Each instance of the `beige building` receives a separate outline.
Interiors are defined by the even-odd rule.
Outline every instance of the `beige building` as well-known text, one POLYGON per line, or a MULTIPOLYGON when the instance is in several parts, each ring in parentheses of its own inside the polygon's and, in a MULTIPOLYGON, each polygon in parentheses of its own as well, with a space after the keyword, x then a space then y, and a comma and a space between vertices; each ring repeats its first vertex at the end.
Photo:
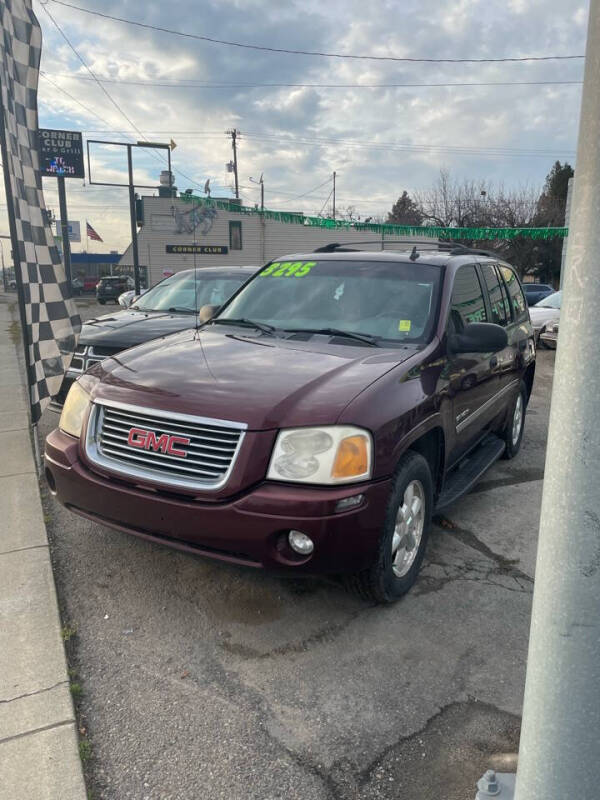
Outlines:
MULTIPOLYGON (((289 253, 314 250, 332 242, 355 243, 366 249, 381 250, 383 241, 385 249, 394 249, 394 243, 403 240, 394 230, 394 226, 386 226, 321 220, 299 214, 258 210, 237 205, 236 201, 177 197, 143 197, 141 203, 142 215, 138 238, 139 263, 148 270, 148 281, 150 286, 162 279, 165 270, 175 272, 189 268, 224 265, 261 265, 269 260, 289 253)), ((120 266, 133 267, 131 244, 119 262, 120 266)), ((411 241, 433 241, 421 236, 410 237, 411 241)))

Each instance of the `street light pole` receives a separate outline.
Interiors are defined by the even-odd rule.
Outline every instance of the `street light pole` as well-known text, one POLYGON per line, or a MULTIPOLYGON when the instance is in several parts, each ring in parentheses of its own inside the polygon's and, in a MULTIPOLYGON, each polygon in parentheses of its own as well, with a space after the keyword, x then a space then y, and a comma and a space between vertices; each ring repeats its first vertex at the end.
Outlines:
POLYGON ((516 800, 560 800, 600 797, 600 427, 598 420, 600 409, 600 285, 597 268, 600 245, 600 16, 600 0, 591 0, 581 115, 562 306, 551 409, 539 538, 516 794, 516 800))

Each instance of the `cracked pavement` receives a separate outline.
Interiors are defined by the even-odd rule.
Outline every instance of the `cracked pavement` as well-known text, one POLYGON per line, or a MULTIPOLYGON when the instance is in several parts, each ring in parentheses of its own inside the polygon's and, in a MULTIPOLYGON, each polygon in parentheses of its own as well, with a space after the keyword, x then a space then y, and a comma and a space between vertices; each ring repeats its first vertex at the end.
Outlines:
MULTIPOLYGON (((495 755, 517 750, 554 353, 542 352, 522 450, 513 462, 498 462, 473 492, 446 510, 433 529, 426 561, 418 584, 403 601, 392 607, 372 607, 346 593, 332 581, 285 580, 224 564, 213 563, 128 537, 67 513, 50 496, 44 499, 63 620, 78 630, 69 644, 70 661, 84 690, 79 708, 93 748, 86 772, 94 800, 196 800, 273 800, 280 798, 311 800, 423 799, 466 800, 475 797, 475 782, 495 755)), ((46 434, 58 419, 47 412, 40 430, 46 434)))

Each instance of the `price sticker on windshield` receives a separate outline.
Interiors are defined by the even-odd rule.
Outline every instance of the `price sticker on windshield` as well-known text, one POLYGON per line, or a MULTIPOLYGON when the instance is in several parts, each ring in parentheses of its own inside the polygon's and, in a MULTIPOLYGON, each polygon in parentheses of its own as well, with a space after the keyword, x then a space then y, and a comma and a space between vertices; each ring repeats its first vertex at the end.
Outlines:
POLYGON ((309 274, 313 267, 315 267, 317 262, 314 261, 300 262, 273 262, 263 269, 260 274, 261 276, 284 277, 303 277, 309 274))
POLYGON ((406 320, 402 319, 404 320, 399 320, 398 329, 398 331, 403 332, 409 332, 411 329, 411 320, 406 320))

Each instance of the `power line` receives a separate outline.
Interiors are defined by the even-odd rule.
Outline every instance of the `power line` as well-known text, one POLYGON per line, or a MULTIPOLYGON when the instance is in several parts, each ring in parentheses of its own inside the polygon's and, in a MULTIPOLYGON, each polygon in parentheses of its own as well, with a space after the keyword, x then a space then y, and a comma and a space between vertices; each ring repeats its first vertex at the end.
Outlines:
MULTIPOLYGON (((76 49, 50 12, 47 7, 47 3, 43 3, 42 7, 60 34, 74 54, 106 96, 121 115, 132 127, 136 133, 140 136, 143 141, 147 141, 146 137, 109 93, 76 49)), ((173 171, 177 173, 187 180, 192 182, 196 187, 201 183, 182 172, 181 170, 173 168, 173 171)), ((150 153, 164 166, 164 159, 151 148, 150 153)), ((101 119, 98 115, 94 113, 97 118, 101 119)), ((81 105, 80 101, 75 100, 81 105)))
MULTIPOLYGON (((330 175, 326 180, 309 190, 299 195, 292 196, 288 199, 281 202, 281 204, 292 202, 313 194, 313 193, 327 184, 331 182, 332 179, 330 175)), ((278 192, 275 190, 275 194, 278 192)))
POLYGON ((55 88, 81 107, 86 113, 94 116, 102 122, 106 124, 106 120, 99 116, 96 112, 89 108, 75 97, 53 81, 44 71, 40 70, 40 76, 49 82, 55 88))
POLYGON ((112 97, 92 70, 76 49, 62 29, 56 21, 48 9, 46 3, 41 6, 76 57, 88 72, 92 78, 108 99, 121 115, 131 126, 144 141, 144 135, 126 113, 112 97))
POLYGON ((556 55, 490 58, 423 58, 348 54, 278 48, 218 39, 211 37, 176 30, 115 16, 98 11, 81 7, 63 0, 50 0, 56 4, 91 15, 142 28, 201 41, 233 47, 284 54, 325 57, 329 58, 363 60, 420 63, 483 63, 522 62, 583 59, 585 55, 556 55))
MULTIPOLYGON (((583 84, 583 80, 551 80, 529 81, 451 82, 427 83, 389 83, 367 84, 356 83, 338 84, 314 83, 222 83, 204 82, 191 79, 172 79, 168 81, 135 80, 126 80, 101 77, 102 83, 131 86, 145 86, 153 88, 210 89, 244 89, 267 88, 311 88, 334 89, 370 89, 403 88, 441 88, 464 87, 497 87, 556 85, 575 86, 583 84)), ((89 77, 64 73, 56 73, 53 77, 85 81, 91 81, 89 77)))
MULTIPOLYGON (((570 149, 554 148, 512 148, 500 146, 489 147, 422 144, 366 140, 350 140, 332 137, 311 137, 292 134, 287 135, 245 130, 244 134, 245 138, 256 139, 293 145, 306 144, 321 146, 329 146, 340 145, 351 147, 360 147, 368 149, 403 152, 408 151, 425 152, 431 150, 466 155, 517 156, 524 156, 555 157, 559 152, 565 155, 574 155, 575 151, 570 149)), ((222 133, 218 132, 190 130, 148 130, 147 133, 183 136, 210 139, 222 139, 222 133)), ((85 133, 94 133, 95 131, 87 129, 85 133)), ((126 131, 111 131, 115 133, 126 133, 126 131)))

